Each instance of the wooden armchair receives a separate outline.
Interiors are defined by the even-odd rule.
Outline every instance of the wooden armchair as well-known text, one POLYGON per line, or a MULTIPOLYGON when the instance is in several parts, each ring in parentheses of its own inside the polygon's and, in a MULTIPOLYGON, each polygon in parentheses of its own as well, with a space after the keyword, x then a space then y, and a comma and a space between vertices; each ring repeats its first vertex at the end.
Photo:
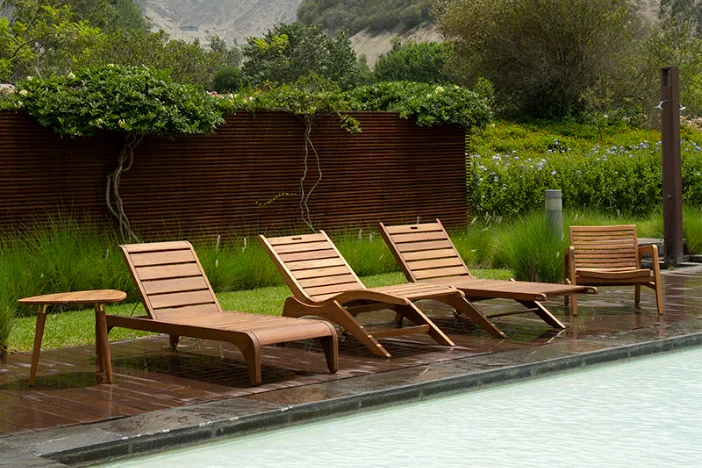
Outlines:
MULTIPOLYGON (((650 245, 639 247, 635 225, 615 225, 613 226, 570 226, 569 231, 570 245, 565 254, 565 283, 573 285, 604 286, 629 285, 635 286, 635 304, 639 305, 641 285, 655 290, 658 314, 663 314, 663 309, 657 245, 650 245), (651 254, 652 269, 641 268, 641 259, 643 254, 651 254)), ((572 313, 577 316, 577 298, 572 296, 572 313)), ((568 305, 569 297, 565 296, 565 304, 568 305)))

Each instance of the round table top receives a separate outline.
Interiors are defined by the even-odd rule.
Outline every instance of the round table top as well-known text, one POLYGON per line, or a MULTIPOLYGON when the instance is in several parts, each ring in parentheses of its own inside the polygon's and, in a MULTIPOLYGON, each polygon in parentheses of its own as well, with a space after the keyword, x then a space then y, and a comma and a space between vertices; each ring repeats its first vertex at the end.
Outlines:
POLYGON ((108 289, 106 290, 96 290, 80 291, 60 293, 24 298, 17 301, 21 304, 34 304, 38 305, 49 304, 96 304, 122 302, 127 296, 126 292, 108 289))

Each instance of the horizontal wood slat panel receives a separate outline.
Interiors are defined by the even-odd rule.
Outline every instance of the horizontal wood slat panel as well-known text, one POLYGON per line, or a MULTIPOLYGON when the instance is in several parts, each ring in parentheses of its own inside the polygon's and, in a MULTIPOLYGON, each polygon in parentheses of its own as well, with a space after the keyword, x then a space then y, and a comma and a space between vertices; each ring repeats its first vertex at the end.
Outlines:
MULTIPOLYGON (((304 126, 298 118, 285 113, 263 112, 254 116, 244 113, 229 116, 213 135, 197 135, 174 138, 145 138, 136 148, 134 165, 121 179, 121 192, 125 210, 135 231, 146 240, 168 235, 189 238, 246 233, 298 231, 303 226, 298 197, 284 194, 300 192, 299 181, 304 169, 304 126)), ((340 128, 337 117, 318 119, 310 136, 320 157, 323 177, 308 202, 314 228, 374 227, 379 220, 392 225, 439 218, 449 227, 464 227, 468 214, 466 191, 465 134, 459 126, 419 127, 410 119, 399 119, 396 113, 351 113, 360 122, 363 132, 353 135, 340 128)), ((0 229, 14 228, 29 219, 45 220, 48 214, 70 213, 102 223, 111 222, 105 207, 105 176, 114 169, 119 150, 118 135, 104 134, 90 138, 61 139, 23 114, 0 112, 0 200, 0 229)), ((304 188, 308 191, 317 180, 317 167, 312 163, 304 188)))

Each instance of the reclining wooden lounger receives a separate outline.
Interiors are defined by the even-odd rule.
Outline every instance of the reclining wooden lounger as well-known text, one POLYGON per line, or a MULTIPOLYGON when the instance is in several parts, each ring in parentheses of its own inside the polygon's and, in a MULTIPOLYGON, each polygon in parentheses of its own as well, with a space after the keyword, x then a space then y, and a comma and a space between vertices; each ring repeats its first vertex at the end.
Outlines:
POLYGON ((261 384, 261 346, 297 340, 316 338, 322 344, 329 370, 332 374, 338 370, 337 336, 335 328, 324 321, 296 319, 292 318, 223 311, 215 295, 193 248, 188 241, 122 245, 121 249, 149 316, 131 317, 106 315, 108 329, 119 327, 168 334, 174 350, 180 336, 230 342, 240 349, 246 362, 251 383, 255 385, 261 384))
POLYGON ((505 337, 504 333, 500 330, 470 303, 466 301, 463 293, 450 286, 406 284, 368 289, 362 283, 333 244, 324 231, 314 234, 273 238, 259 237, 294 296, 286 299, 283 315, 290 317, 317 315, 338 325, 355 337, 374 354, 383 357, 390 357, 390 353, 376 340, 389 337, 423 333, 429 334, 438 343, 450 346, 454 344, 429 318, 414 305, 413 301, 432 299, 446 303, 472 319, 492 335, 501 338, 505 337), (355 319, 359 313, 390 309, 414 323, 414 327, 385 329, 371 332, 355 319))
POLYGON ((380 223, 381 233, 408 280, 414 282, 446 285, 450 285, 464 292, 468 301, 476 301, 499 298, 513 299, 527 308, 488 316, 489 318, 533 312, 546 323, 554 328, 562 329, 566 328, 541 302, 552 296, 564 295, 568 296, 580 293, 597 293, 596 289, 591 287, 545 283, 497 280, 478 280, 472 275, 453 244, 438 218, 435 223, 389 226, 380 223))
MULTIPOLYGON (((638 246, 636 225, 614 225, 610 226, 569 226, 570 245, 566 252, 565 263, 565 283, 575 285, 604 286, 629 285, 635 286, 635 305, 639 304, 641 286, 649 287, 655 291, 658 314, 663 314, 663 309, 658 252, 657 245, 638 246), (642 268, 641 260, 642 254, 651 254, 652 269, 642 268)), ((572 297, 572 314, 577 316, 577 299, 572 297)), ((567 296, 564 304, 569 305, 567 296)))

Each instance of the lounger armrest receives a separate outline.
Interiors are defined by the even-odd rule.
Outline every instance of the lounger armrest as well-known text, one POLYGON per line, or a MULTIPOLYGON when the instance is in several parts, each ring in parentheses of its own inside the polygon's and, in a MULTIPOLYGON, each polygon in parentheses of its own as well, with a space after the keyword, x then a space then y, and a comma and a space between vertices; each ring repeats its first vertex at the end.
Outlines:
POLYGON ((359 300, 363 300, 386 304, 401 305, 409 305, 412 303, 407 299, 392 295, 364 289, 358 289, 360 290, 346 291, 320 302, 314 305, 325 305, 334 301, 344 304, 359 300))

